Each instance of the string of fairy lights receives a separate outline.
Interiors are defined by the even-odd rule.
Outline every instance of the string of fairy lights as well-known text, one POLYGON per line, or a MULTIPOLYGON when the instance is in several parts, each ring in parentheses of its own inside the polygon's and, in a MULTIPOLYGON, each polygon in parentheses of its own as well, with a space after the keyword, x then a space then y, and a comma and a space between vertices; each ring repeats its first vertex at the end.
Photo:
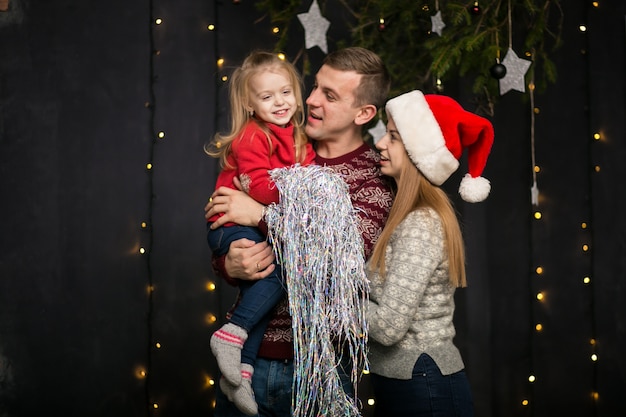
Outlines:
MULTIPOLYGON (((585 221, 581 221, 581 228, 585 241, 582 245, 581 249, 589 258, 588 264, 590 265, 588 273, 581 277, 583 285, 587 286, 589 293, 591 320, 591 334, 589 340, 589 357, 593 364, 592 375, 591 398, 593 402, 593 415, 598 416, 598 403, 600 398, 600 394, 598 388, 598 364, 597 341, 595 307, 595 294, 592 276, 594 261, 594 252, 591 246, 593 239, 593 228, 585 221)), ((600 172, 600 166, 593 163, 592 155, 594 154, 593 148, 601 144, 603 137, 599 130, 593 126, 589 117, 589 126, 591 138, 588 141, 589 146, 588 153, 588 164, 590 176, 588 183, 589 220, 594 218, 593 203, 593 177, 600 172)), ((584 35, 585 41, 585 48, 583 52, 585 56, 587 65, 586 72, 586 79, 590 81, 590 72, 589 67, 591 63, 587 52, 589 48, 589 38, 587 34, 588 19, 589 13, 599 8, 600 4, 598 1, 587 2, 584 4, 590 4, 590 7, 584 7, 585 21, 579 27, 580 32, 584 35)), ((590 97, 591 87, 587 86, 587 99, 586 108, 591 109, 590 97)))
MULTIPOLYGON (((592 276, 592 269, 594 264, 592 247, 593 237, 593 229, 590 223, 594 216, 593 209, 593 176, 601 171, 600 166, 592 162, 593 148, 603 141, 603 134, 595 128, 589 118, 590 137, 588 155, 589 176, 587 194, 587 219, 581 219, 580 226, 582 242, 580 248, 581 255, 587 257, 588 270, 579 277, 581 284, 587 288, 590 307, 590 319, 589 354, 588 359, 592 365, 592 379, 589 389, 589 395, 592 402, 592 408, 594 417, 598 414, 598 402, 600 398, 597 381, 599 357, 597 351, 596 321, 594 301, 595 297, 592 276)), ((530 333, 530 349, 532 349, 534 342, 547 329, 538 317, 549 297, 548 291, 542 289, 536 290, 538 278, 545 278, 546 272, 541 264, 533 263, 531 267, 532 273, 529 278, 529 286, 532 300, 537 304, 537 309, 530 309, 530 319, 532 326, 530 333)), ((532 171, 533 185, 531 189, 531 199, 533 208, 531 229, 539 228, 543 215, 540 207, 542 199, 539 195, 537 184, 537 175, 541 172, 541 168, 535 159, 535 118, 540 112, 539 107, 535 106, 534 84, 532 80, 529 84, 529 93, 531 112, 531 139, 532 171)), ((585 20, 577 28, 584 38, 581 53, 587 61, 587 79, 589 79, 588 36, 588 12, 600 7, 600 2, 584 0, 585 20)), ((529 371, 527 380, 530 386, 526 397, 521 399, 521 406, 530 408, 530 415, 534 415, 534 409, 532 400, 535 384, 538 378, 532 351, 529 355, 529 371)), ((589 109, 589 88, 588 86, 586 108, 589 109)), ((531 247, 531 256, 535 255, 531 247)))
MULTIPOLYGON (((153 238, 152 217, 155 194, 153 176, 155 167, 154 159, 156 145, 167 136, 165 131, 158 129, 156 117, 157 107, 157 101, 155 85, 158 78, 155 68, 157 59, 162 55, 155 41, 155 34, 165 23, 163 18, 154 14, 154 5, 153 0, 149 0, 149 27, 149 99, 143 104, 148 111, 150 143, 145 171, 148 178, 148 192, 149 198, 147 218, 140 225, 143 235, 142 243, 138 251, 144 258, 146 263, 147 279, 146 287, 147 299, 146 319, 147 327, 147 348, 145 364, 137 366, 134 373, 137 379, 144 380, 146 412, 148 417, 153 416, 162 406, 153 390, 152 366, 154 353, 162 349, 162 344, 155 336, 153 329, 155 284, 153 280, 151 255, 154 237, 153 238)), ((211 390, 215 386, 214 369, 202 372, 203 390, 211 390)), ((204 315, 204 322, 207 327, 213 326, 218 320, 216 313, 209 311, 204 315)), ((218 289, 216 283, 208 277, 205 284, 205 290, 209 293, 214 293, 218 289)), ((212 22, 206 25, 205 31, 209 33, 216 33, 216 23, 212 22)), ((212 409, 215 405, 215 396, 213 391, 208 399, 212 409)), ((214 19, 217 20, 218 5, 215 1, 214 19)), ((214 36, 215 47, 217 52, 218 41, 216 36, 214 36)), ((227 82, 227 76, 220 77, 221 82, 227 82)), ((224 60, 218 60, 217 64, 220 68, 224 60)), ((216 109, 219 100, 216 93, 216 109)), ((217 303, 209 302, 210 307, 217 303)))
POLYGON ((158 403, 152 402, 151 386, 152 376, 153 326, 153 297, 154 287, 152 269, 153 225, 152 219, 154 198, 153 163, 157 135, 155 121, 156 103, 155 84, 156 80, 155 67, 155 58, 159 55, 159 51, 155 48, 155 44, 153 27, 161 23, 160 19, 156 19, 153 15, 153 1, 149 0, 149 29, 148 33, 149 39, 149 99, 143 104, 148 111, 148 130, 150 137, 148 155, 148 161, 145 168, 148 180, 148 210, 147 219, 141 222, 141 228, 145 231, 144 235, 145 239, 144 244, 139 250, 146 262, 147 280, 146 286, 147 302, 146 318, 147 330, 147 341, 146 362, 144 367, 137 367, 136 376, 140 379, 144 379, 146 413, 148 417, 152 414, 152 410, 158 408, 158 403))
MULTIPOLYGON (((146 317, 147 327, 147 357, 144 365, 137 366, 134 376, 145 381, 146 414, 150 417, 160 406, 159 402, 154 398, 151 383, 152 358, 155 350, 161 349, 161 344, 154 340, 153 327, 153 297, 154 289, 151 253, 153 243, 152 214, 154 197, 153 164, 154 151, 159 140, 165 138, 165 132, 157 130, 155 117, 157 101, 155 91, 155 60, 160 56, 160 52, 156 46, 154 33, 163 23, 163 19, 153 15, 153 0, 149 0, 150 18, 149 44, 150 48, 149 73, 149 99, 144 103, 148 112, 150 143, 145 171, 148 179, 148 212, 145 220, 140 223, 143 239, 138 252, 145 258, 147 275, 146 279, 147 305, 146 317)), ((589 270, 580 277, 581 282, 589 291, 588 296, 591 301, 591 333, 589 339, 589 358, 593 366, 593 377, 590 388, 590 396, 593 402, 594 415, 597 415, 597 405, 600 395, 597 384, 597 367, 598 355, 595 322, 594 294, 592 277, 593 255, 592 244, 594 231, 589 222, 593 217, 592 207, 593 175, 600 172, 600 166, 592 163, 593 146, 601 144, 604 138, 601 132, 595 130, 590 121, 589 162, 590 166, 588 219, 581 219, 580 227, 583 244, 580 249, 582 254, 588 257, 589 270)), ((529 289, 533 301, 529 319, 531 324, 530 338, 529 371, 526 378, 529 385, 526 395, 520 399, 520 405, 525 408, 533 415, 533 393, 537 382, 542 377, 535 367, 532 350, 534 343, 547 330, 540 319, 544 304, 550 295, 543 289, 536 290, 543 283, 538 278, 545 278, 549 272, 544 270, 543 265, 537 263, 531 242, 531 273, 529 279, 529 289)), ((534 79, 528 85, 528 93, 530 102, 532 173, 531 203, 532 209, 531 229, 540 228, 543 217, 541 207, 542 199, 537 184, 541 169, 535 158, 535 121, 541 110, 536 106, 534 92, 534 79)), ((214 2, 214 21, 207 24, 206 29, 213 36, 215 55, 215 81, 219 89, 229 81, 229 75, 225 69, 233 66, 220 54, 218 34, 218 2, 214 2)), ((214 370, 204 373, 204 389, 210 390, 215 386, 214 370)), ((203 321, 209 327, 214 325, 218 320, 216 312, 208 311, 203 321)), ((212 293, 217 291, 219 285, 207 278, 206 291, 212 293)), ((219 94, 215 94, 215 126, 218 125, 219 94)), ((586 37, 587 21, 580 23, 579 32, 586 37)), ((600 6, 598 1, 591 2, 584 0, 592 11, 600 6)), ((272 35, 281 33, 281 28, 274 26, 269 29, 272 35)), ((364 401, 370 407, 376 403, 372 397, 364 401)), ((215 402, 213 391, 209 402, 214 406, 215 402)), ((527 52, 525 56, 532 56, 532 52, 527 52)), ((233 0, 233 4, 238 4, 239 0, 233 0)), ((586 49, 580 52, 586 55, 586 49)))

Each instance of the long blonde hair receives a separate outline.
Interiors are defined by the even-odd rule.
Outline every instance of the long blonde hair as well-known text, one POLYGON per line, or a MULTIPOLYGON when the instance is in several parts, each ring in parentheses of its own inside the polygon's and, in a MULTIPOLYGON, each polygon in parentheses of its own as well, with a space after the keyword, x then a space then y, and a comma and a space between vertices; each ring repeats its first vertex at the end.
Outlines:
POLYGON ((443 225, 446 249, 448 254, 450 283, 456 287, 466 287, 465 255, 463 238, 457 216, 450 200, 445 191, 429 182, 419 171, 405 152, 406 160, 397 181, 397 189, 393 204, 384 228, 376 244, 370 259, 370 270, 377 270, 384 280, 386 271, 385 258, 386 248, 395 229, 407 216, 410 212, 423 207, 429 207, 435 210, 440 217, 443 225))
POLYGON ((296 162, 302 162, 306 155, 305 147, 308 140, 304 132, 305 115, 303 97, 302 98, 303 85, 301 77, 295 67, 289 62, 280 58, 275 53, 256 51, 251 53, 233 73, 230 80, 229 87, 230 117, 230 130, 227 134, 217 133, 212 141, 204 147, 205 152, 210 156, 220 159, 221 166, 228 167, 227 158, 230 153, 233 141, 239 137, 249 120, 257 121, 259 126, 265 133, 271 149, 271 141, 268 129, 262 121, 252 117, 248 110, 249 99, 251 94, 250 81, 252 77, 265 71, 282 72, 286 74, 292 86, 297 105, 297 109, 291 121, 294 127, 294 135, 296 162))

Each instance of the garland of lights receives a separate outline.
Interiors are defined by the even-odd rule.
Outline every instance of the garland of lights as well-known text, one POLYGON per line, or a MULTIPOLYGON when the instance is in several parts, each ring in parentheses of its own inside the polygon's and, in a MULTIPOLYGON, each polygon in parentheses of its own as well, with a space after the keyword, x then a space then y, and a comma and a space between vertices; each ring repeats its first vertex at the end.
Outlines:
MULTIPOLYGON (((154 61, 159 52, 155 47, 153 30, 162 23, 162 19, 153 17, 153 1, 149 0, 150 23, 149 38, 149 100, 144 104, 149 112, 149 123, 150 143, 148 159, 146 166, 146 172, 148 176, 148 189, 149 195, 147 220, 141 223, 141 228, 147 232, 147 244, 139 249, 146 259, 147 278, 147 310, 146 314, 147 330, 147 352, 145 369, 139 370, 138 376, 145 378, 145 391, 146 411, 147 415, 151 416, 151 411, 158 408, 158 403, 152 400, 151 382, 153 335, 153 299, 154 285, 153 281, 151 255, 153 243, 153 224, 152 220, 154 196, 153 165, 154 151, 157 137, 155 123, 156 99, 154 86, 156 79, 154 68, 154 61)), ((165 137, 162 131, 159 136, 165 137)), ((161 346, 157 344, 157 348, 161 346)))
MULTIPOLYGON (((368 7, 358 8, 361 1, 340 1, 353 15, 351 44, 374 50, 383 58, 394 76, 394 92, 416 89, 443 91, 443 81, 459 76, 474 76, 473 91, 488 101, 486 113, 492 113, 495 93, 502 73, 500 54, 512 48, 512 42, 505 46, 499 45, 499 39, 511 36, 510 22, 514 21, 518 27, 529 30, 523 38, 524 55, 533 59, 531 69, 525 76, 532 80, 528 84, 531 112, 532 175, 531 201, 534 208, 532 227, 539 227, 541 198, 537 185, 537 176, 541 170, 534 157, 534 119, 541 112, 535 105, 535 92, 556 79, 556 69, 549 59, 546 39, 552 39, 555 47, 560 43, 560 18, 556 24, 557 30, 553 32, 548 27, 549 9, 560 11, 559 1, 541 1, 507 0, 508 11, 504 0, 488 1, 464 1, 438 0, 433 9, 429 1, 416 8, 413 0, 368 2, 368 7), (405 36, 413 36, 408 49, 392 48, 388 44, 400 45, 405 36), (516 13, 529 12, 528 20, 520 19, 516 13), (438 65, 425 66, 424 62, 434 62, 438 65), (406 72, 405 68, 416 68, 413 73, 406 72), (541 75, 536 65, 539 61, 541 65, 541 75), (503 12, 507 17, 497 19, 503 12), (541 82, 535 84, 537 75, 541 82)), ((152 158, 157 140, 166 136, 155 128, 154 59, 160 52, 154 48, 152 33, 163 21, 152 16, 152 1, 150 1, 150 101, 145 104, 150 113, 150 130, 152 137, 146 171, 149 176, 150 201, 148 219, 140 225, 147 234, 147 244, 138 251, 144 255, 147 263, 148 311, 148 356, 145 367, 137 366, 136 377, 145 379, 147 411, 149 415, 160 406, 151 393, 150 379, 151 359, 154 348, 161 348, 160 343, 153 341, 152 326, 152 293, 154 289, 150 264, 150 251, 152 247, 152 203, 154 195, 152 180, 152 158)), ((294 22, 306 23, 298 16, 314 2, 295 0, 261 0, 255 6, 268 13, 273 24, 272 33, 278 36, 276 50, 283 51, 287 43, 290 26, 294 22)), ((224 71, 225 63, 240 57, 228 58, 221 56, 216 46, 216 83, 228 82, 228 74, 224 71)), ((595 364, 598 359, 594 316, 592 320, 593 329, 590 339, 590 360, 595 364)), ((529 284, 531 290, 536 286, 535 279, 547 273, 541 265, 533 266, 529 284)), ((530 367, 527 379, 532 387, 542 378, 534 368, 530 351, 530 367)), ((534 330, 531 340, 546 330, 531 311, 530 320, 534 330)), ((597 388, 597 367, 594 367, 594 377, 590 394, 596 408, 599 395, 597 388)), ((544 290, 531 292, 540 309, 549 296, 544 290)), ((590 288, 592 301, 593 291, 591 273, 582 277, 582 283, 590 288)), ((532 408, 531 387, 527 397, 520 400, 520 406, 532 408)), ((205 389, 213 387, 216 380, 209 374, 205 374, 205 389)), ((592 241, 592 232, 588 222, 582 221, 581 228, 592 241)), ((304 70, 308 70, 306 50, 304 46, 296 55, 305 61, 304 70)), ((207 313, 205 320, 207 326, 218 322, 214 313, 207 313)), ((593 134, 590 146, 603 140, 602 135, 598 132, 593 134)), ((206 28, 215 35, 217 45, 217 25, 211 22, 206 28)), ((212 292, 218 290, 218 285, 208 280, 206 290, 212 292)), ((593 256, 590 245, 585 243, 581 249, 584 254, 593 256)), ((326 1, 321 1, 319 18, 323 18, 326 1)), ((596 164, 591 170, 592 174, 601 171, 596 164)), ((374 399, 367 399, 367 405, 374 405, 374 399)), ((219 3, 215 2, 215 20, 219 3)), ((580 31, 585 33, 586 27, 581 24, 580 31)), ((592 7, 597 8, 599 2, 592 2, 592 7)), ((337 47, 346 46, 339 40, 337 47)))
MULTIPOLYGON (((541 198, 537 184, 537 176, 542 170, 536 162, 535 155, 535 116, 540 114, 540 109, 535 106, 535 89, 534 80, 530 80, 529 93, 531 113, 531 149, 533 185, 531 189, 531 202, 535 209, 532 216, 536 223, 543 219, 543 215, 540 209, 541 198)), ((582 277, 582 284, 590 289, 591 338, 589 338, 590 352, 589 358, 593 364, 593 378, 590 389, 590 395, 593 402, 594 415, 597 415, 599 395, 597 383, 597 367, 598 355, 596 351, 597 347, 595 307, 593 305, 594 296, 591 275, 590 273, 582 277)), ((548 302, 549 295, 545 290, 533 291, 537 278, 545 278, 546 270, 540 265, 534 265, 530 267, 534 273, 530 274, 529 281, 529 287, 532 298, 538 303, 538 309, 542 308, 542 304, 548 302)), ((593 132, 590 144, 589 154, 590 176, 588 183, 588 199, 589 203, 588 218, 593 219, 592 203, 593 173, 600 173, 600 165, 594 165, 591 159, 592 152, 591 147, 602 140, 601 132, 593 132)), ((535 369, 532 352, 528 353, 530 359, 528 381, 530 385, 527 397, 521 400, 521 406, 530 408, 532 416, 534 413, 534 408, 531 400, 533 390, 538 378, 537 374, 539 370, 535 369)), ((531 331, 531 341, 538 337, 546 330, 544 326, 536 317, 535 310, 531 309, 530 319, 533 327, 531 331)), ((583 240, 589 242, 593 241, 593 233, 592 229, 587 221, 581 221, 581 229, 585 235, 583 240)), ((591 243, 583 243, 580 249, 583 255, 589 255, 589 265, 594 265, 591 243)), ((587 24, 581 24, 578 29, 583 34, 587 32, 587 24)), ((599 8, 599 2, 592 1, 591 8, 599 8)), ((531 229, 540 228, 539 223, 531 224, 531 229)), ((581 54, 587 55, 584 49, 581 54)))
MULTIPOLYGON (((155 394, 151 383, 152 359, 154 351, 162 349, 162 344, 155 337, 153 333, 153 295, 155 288, 153 281, 151 262, 151 252, 153 243, 152 222, 153 204, 155 196, 153 180, 153 174, 154 166, 153 161, 155 148, 159 141, 166 137, 165 132, 157 129, 155 120, 156 106, 155 83, 158 77, 155 73, 155 59, 161 55, 160 50, 155 46, 154 34, 164 22, 163 18, 154 16, 153 0, 149 0, 150 17, 149 22, 150 26, 149 37, 150 50, 149 67, 149 101, 144 102, 145 107, 149 112, 149 121, 150 143, 148 161, 146 165, 146 172, 148 176, 149 199, 147 220, 141 223, 141 228, 145 233, 145 244, 139 248, 139 253, 144 256, 146 262, 147 276, 147 309, 146 313, 147 333, 147 351, 146 364, 137 366, 135 370, 135 376, 139 379, 145 379, 145 392, 146 412, 149 417, 160 408, 160 402, 155 394)), ((212 368, 207 372, 203 372, 203 390, 212 390, 216 382, 212 374, 216 373, 216 364, 212 363, 212 368)), ((228 81, 228 75, 219 74, 225 59, 216 59, 216 67, 215 74, 219 83, 228 81)), ((213 326, 219 321, 214 311, 205 313, 204 322, 207 326, 213 326)), ((213 34, 217 53, 218 40, 216 32, 216 23, 209 23, 206 27, 207 31, 213 34)), ((206 291, 214 294, 219 287, 212 280, 207 280, 205 287, 206 291)), ((215 398, 214 391, 211 391, 211 397, 209 401, 211 408, 215 408, 215 398)), ((215 1, 214 17, 217 21, 218 5, 215 1)), ((219 99, 216 94, 215 100, 217 105, 219 99)), ((207 356, 209 351, 207 347, 207 356)))

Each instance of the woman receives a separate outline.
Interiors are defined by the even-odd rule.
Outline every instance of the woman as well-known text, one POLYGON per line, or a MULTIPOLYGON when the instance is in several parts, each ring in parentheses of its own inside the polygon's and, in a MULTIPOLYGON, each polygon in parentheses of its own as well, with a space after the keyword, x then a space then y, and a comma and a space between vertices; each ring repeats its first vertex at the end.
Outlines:
POLYGON ((388 121, 386 134, 376 145, 381 155, 381 171, 395 180, 397 192, 389 217, 368 264, 368 274, 371 282, 370 303, 367 315, 369 326, 369 360, 376 403, 375 416, 473 416, 473 402, 461 355, 453 341, 455 330, 453 322, 455 288, 466 286, 463 237, 454 209, 446 193, 439 187, 458 168, 463 149, 468 149, 469 172, 461 182, 460 193, 463 199, 470 202, 483 201, 490 192, 490 183, 481 175, 493 142, 493 128, 489 121, 466 111, 451 98, 437 95, 424 96, 420 91, 413 91, 390 100, 386 106, 388 121))

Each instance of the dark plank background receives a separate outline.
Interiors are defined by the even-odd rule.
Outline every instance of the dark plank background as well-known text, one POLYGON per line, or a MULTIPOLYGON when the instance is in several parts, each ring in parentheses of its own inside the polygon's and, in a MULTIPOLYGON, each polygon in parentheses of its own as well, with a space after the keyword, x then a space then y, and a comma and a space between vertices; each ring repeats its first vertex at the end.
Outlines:
MULTIPOLYGON (((235 291, 219 282, 215 291, 206 290, 213 279, 206 242, 202 208, 214 183, 217 166, 202 152, 202 145, 227 123, 227 102, 221 78, 253 48, 272 48, 269 21, 248 1, 125 2, 11 0, 9 12, 0 12, 0 390, 0 417, 36 416, 54 411, 67 416, 212 416, 214 362, 208 347, 209 337, 233 299, 235 291), (215 66, 218 56, 227 59, 222 69, 215 66), (206 30, 208 23, 217 23, 217 31, 206 30), (164 20, 158 27, 151 22, 158 16, 164 20)), ((502 96, 495 115, 496 140, 485 175, 492 181, 493 191, 487 202, 472 206, 455 199, 463 220, 468 250, 469 288, 457 292, 457 342, 462 350, 472 384, 478 416, 625 416, 623 395, 626 391, 625 222, 626 199, 625 68, 626 43, 624 2, 606 0, 595 10, 587 1, 565 2, 564 46, 554 56, 559 69, 559 82, 537 97, 536 152, 541 200, 538 209, 531 205, 530 105, 527 96, 514 91, 502 96), (541 221, 532 219, 535 208, 543 213, 541 221), (543 303, 534 297, 541 290, 547 295, 543 303), (577 27, 585 22, 589 30, 584 35, 577 27), (543 323, 544 331, 535 332, 535 323, 543 323), (591 139, 594 132, 602 133, 601 141, 591 139)), ((345 26, 331 15, 330 49, 345 36, 345 26)), ((295 53, 302 45, 302 28, 293 24, 290 44, 295 53)), ((471 99, 458 84, 447 91, 467 106, 471 99)), ((324 56, 317 48, 308 52, 314 70, 324 56)), ((361 391, 364 399, 371 395, 366 377, 361 391)))

